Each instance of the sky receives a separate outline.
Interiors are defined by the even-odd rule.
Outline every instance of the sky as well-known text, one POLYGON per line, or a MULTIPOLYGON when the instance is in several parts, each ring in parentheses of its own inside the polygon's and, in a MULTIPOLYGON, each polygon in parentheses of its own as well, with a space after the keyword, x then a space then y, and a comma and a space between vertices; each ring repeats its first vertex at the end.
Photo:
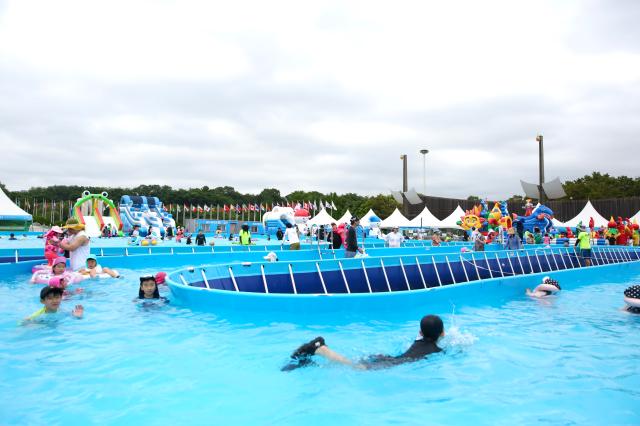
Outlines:
POLYGON ((429 195, 458 198, 473 195, 498 199, 523 193, 518 179, 538 182, 538 133, 544 135, 546 179, 572 180, 595 171, 638 177, 640 118, 640 2, 635 0, 603 1, 333 1, 134 1, 0 0, 0 179, 11 191, 46 185, 134 186, 142 184, 167 184, 177 188, 231 186, 244 193, 257 193, 264 188, 277 188, 284 194, 297 190, 373 195, 402 189, 402 154, 408 154, 409 186, 429 195))

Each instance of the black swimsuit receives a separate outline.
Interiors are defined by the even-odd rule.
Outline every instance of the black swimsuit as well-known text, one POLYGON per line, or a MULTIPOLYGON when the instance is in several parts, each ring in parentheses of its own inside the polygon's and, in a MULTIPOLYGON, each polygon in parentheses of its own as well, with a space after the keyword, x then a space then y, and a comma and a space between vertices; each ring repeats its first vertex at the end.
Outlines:
POLYGON ((416 340, 406 352, 398 356, 382 355, 375 355, 368 358, 368 359, 361 363, 368 368, 383 368, 410 362, 418 361, 433 353, 437 353, 443 351, 434 342, 421 339, 420 340, 416 340))

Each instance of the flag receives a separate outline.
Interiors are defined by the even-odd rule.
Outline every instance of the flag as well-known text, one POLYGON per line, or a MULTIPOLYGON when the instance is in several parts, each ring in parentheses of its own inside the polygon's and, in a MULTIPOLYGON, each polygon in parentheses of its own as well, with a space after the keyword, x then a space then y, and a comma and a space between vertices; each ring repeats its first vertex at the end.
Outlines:
POLYGON ((302 207, 300 203, 299 202, 293 207, 294 209, 294 211, 300 210, 302 207))
POLYGON ((309 210, 310 210, 310 203, 308 202, 304 202, 304 209, 309 210))
POLYGON ((241 206, 238 204, 235 205, 235 210, 237 211, 241 211, 241 206))
POLYGON ((335 210, 336 208, 335 204, 334 204, 332 200, 331 205, 332 209, 335 210))
POLYGON ((325 201, 325 207, 329 209, 335 208, 327 201, 325 201))
POLYGON ((211 211, 211 208, 205 204, 204 207, 204 211, 207 212, 211 211))
POLYGON ((323 204, 322 200, 320 200, 319 203, 319 207, 320 209, 324 209, 325 207, 323 204))
POLYGON ((181 212, 181 209, 179 204, 176 204, 176 212, 179 213, 181 212))
POLYGON ((246 204, 242 204, 242 211, 245 212, 249 210, 247 210, 247 206, 246 204))
POLYGON ((229 212, 230 210, 229 206, 225 204, 223 206, 223 211, 225 212, 229 212))
POLYGON ((249 206, 249 210, 251 211, 255 211, 255 206, 254 204, 250 204, 249 206))

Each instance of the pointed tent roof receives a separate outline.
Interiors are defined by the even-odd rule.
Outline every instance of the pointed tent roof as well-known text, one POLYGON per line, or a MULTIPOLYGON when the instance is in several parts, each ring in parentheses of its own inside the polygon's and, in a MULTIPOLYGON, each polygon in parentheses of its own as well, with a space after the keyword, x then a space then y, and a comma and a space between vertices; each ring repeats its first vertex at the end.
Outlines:
POLYGON ((575 227, 581 221, 583 225, 588 226, 591 217, 593 217, 595 227, 607 226, 608 220, 598 213, 590 202, 591 201, 587 201, 586 205, 578 215, 572 219, 564 223, 565 226, 571 227, 575 227))
POLYGON ((32 216, 28 213, 19 207, 0 189, 0 220, 19 220, 32 221, 32 216))
POLYGON ((420 214, 410 221, 413 227, 427 227, 429 228, 434 227, 441 227, 442 222, 438 219, 431 213, 426 205, 420 214))
POLYGON ((360 220, 360 224, 363 226, 369 226, 370 224, 370 218, 373 217, 379 217, 371 208, 360 220))
POLYGON ((339 218, 336 222, 338 225, 342 223, 345 223, 349 224, 350 222, 351 217, 353 216, 351 212, 347 209, 347 210, 343 215, 343 216, 339 218))
MULTIPOLYGON (((557 228, 563 228, 567 226, 565 223, 559 221, 558 219, 554 218, 552 220, 552 225, 557 228)), ((595 222, 595 217, 594 220, 595 222)))
POLYGON ((337 223, 335 219, 328 214, 325 208, 323 208, 319 213, 307 222, 307 226, 318 225, 329 225, 332 223, 337 223))
POLYGON ((630 218, 630 219, 633 224, 634 220, 639 223, 640 223, 640 209, 635 215, 630 218))
POLYGON ((448 216, 441 221, 440 228, 444 228, 463 229, 456 224, 461 218, 461 217, 465 215, 465 211, 458 205, 454 211, 448 216))
POLYGON ((392 214, 384 220, 380 222, 380 228, 406 227, 408 228, 412 226, 411 222, 396 208, 392 214))

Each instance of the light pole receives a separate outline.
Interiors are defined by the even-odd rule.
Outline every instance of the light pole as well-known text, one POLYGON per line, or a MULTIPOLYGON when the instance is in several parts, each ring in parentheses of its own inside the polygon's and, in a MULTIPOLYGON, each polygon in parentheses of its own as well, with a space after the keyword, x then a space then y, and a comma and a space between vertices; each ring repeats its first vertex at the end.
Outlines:
POLYGON ((426 154, 430 152, 429 151, 428 149, 423 149, 419 151, 423 156, 423 195, 427 196, 426 195, 426 154))
POLYGON ((536 136, 536 140, 539 144, 539 200, 540 204, 544 204, 546 201, 546 195, 542 186, 544 182, 545 177, 544 176, 544 156, 543 137, 542 133, 536 136))

